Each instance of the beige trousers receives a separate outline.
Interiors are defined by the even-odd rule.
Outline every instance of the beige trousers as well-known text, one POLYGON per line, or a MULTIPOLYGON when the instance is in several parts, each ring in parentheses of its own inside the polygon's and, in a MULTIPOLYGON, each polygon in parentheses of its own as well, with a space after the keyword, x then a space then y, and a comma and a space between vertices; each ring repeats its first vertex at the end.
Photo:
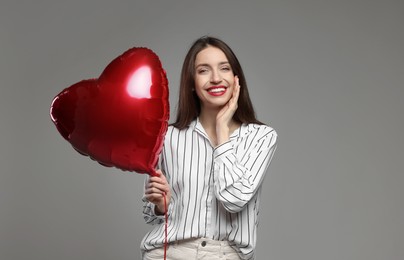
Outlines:
MULTIPOLYGON (((235 250, 231 247, 229 245, 227 241, 217 241, 209 239, 203 238, 197 239, 191 239, 172 243, 168 245, 166 259, 169 260, 239 260, 241 259, 235 250)), ((164 260, 164 248, 158 248, 143 253, 143 260, 164 260)))

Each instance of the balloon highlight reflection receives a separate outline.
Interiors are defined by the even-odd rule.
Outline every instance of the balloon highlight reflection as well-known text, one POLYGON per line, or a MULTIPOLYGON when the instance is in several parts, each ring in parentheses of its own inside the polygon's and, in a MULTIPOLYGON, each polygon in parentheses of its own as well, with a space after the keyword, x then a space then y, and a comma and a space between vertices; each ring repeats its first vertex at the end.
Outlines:
POLYGON ((169 116, 168 85, 166 74, 157 55, 152 51, 146 48, 132 48, 113 60, 104 70, 98 79, 83 80, 65 89, 54 98, 50 111, 51 119, 62 136, 79 152, 90 157, 105 166, 113 166, 126 171, 133 171, 139 173, 155 174, 155 169, 167 129, 169 116))

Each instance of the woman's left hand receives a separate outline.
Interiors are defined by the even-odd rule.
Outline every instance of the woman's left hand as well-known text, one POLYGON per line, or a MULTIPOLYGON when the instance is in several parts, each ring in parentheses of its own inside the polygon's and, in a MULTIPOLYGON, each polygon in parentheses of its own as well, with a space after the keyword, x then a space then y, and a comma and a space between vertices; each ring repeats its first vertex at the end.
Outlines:
POLYGON ((217 115, 216 120, 216 128, 217 140, 217 144, 220 144, 229 139, 230 133, 231 124, 233 116, 237 109, 238 105, 238 101, 240 90, 239 80, 238 76, 235 76, 234 80, 233 91, 232 96, 225 106, 221 109, 217 115))

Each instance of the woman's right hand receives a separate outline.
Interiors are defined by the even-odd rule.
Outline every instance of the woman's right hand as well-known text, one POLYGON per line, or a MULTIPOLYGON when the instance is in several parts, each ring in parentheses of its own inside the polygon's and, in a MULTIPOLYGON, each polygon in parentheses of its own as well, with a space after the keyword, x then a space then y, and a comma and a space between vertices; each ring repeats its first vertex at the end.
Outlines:
POLYGON ((145 192, 145 196, 148 201, 154 204, 155 204, 155 214, 157 215, 161 215, 165 214, 166 209, 163 195, 165 194, 166 198, 167 206, 168 208, 169 202, 170 204, 171 194, 170 187, 165 176, 160 169, 155 172, 159 175, 150 177, 146 186, 145 192))

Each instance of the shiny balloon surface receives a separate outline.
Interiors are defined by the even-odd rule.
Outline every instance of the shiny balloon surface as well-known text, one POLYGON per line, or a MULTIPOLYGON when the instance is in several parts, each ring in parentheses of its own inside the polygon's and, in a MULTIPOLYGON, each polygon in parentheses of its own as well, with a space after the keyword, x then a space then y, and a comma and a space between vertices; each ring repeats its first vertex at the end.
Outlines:
POLYGON ((90 157, 105 166, 113 166, 126 171, 133 171, 139 173, 155 174, 155 169, 167 129, 169 116, 168 83, 166 74, 157 55, 148 48, 132 48, 115 59, 107 66, 98 79, 83 80, 65 89, 54 98, 50 110, 51 118, 61 135, 79 152, 90 157))

